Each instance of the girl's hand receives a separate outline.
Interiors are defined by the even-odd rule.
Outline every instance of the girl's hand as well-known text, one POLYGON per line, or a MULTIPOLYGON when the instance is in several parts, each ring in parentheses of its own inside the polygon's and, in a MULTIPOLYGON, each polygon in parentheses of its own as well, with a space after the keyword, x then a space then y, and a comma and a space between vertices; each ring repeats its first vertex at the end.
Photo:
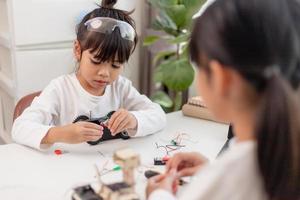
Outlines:
POLYGON ((119 109, 112 115, 108 123, 108 128, 110 129, 111 133, 113 136, 120 132, 124 131, 128 129, 135 130, 137 127, 137 121, 134 115, 124 109, 119 109))
POLYGON ((103 127, 99 125, 93 123, 87 122, 76 122, 78 123, 70 124, 65 126, 57 127, 50 128, 46 136, 43 138, 42 143, 45 144, 52 144, 57 142, 72 143, 72 144, 90 141, 95 141, 101 138, 103 134, 103 127))
POLYGON ((178 173, 178 177, 191 176, 195 174, 201 167, 204 164, 208 162, 208 159, 199 153, 192 152, 190 153, 178 153, 173 156, 167 163, 166 168, 167 171, 176 170, 178 173))
POLYGON ((179 182, 176 174, 176 170, 172 170, 168 172, 168 173, 160 175, 155 176, 149 179, 146 189, 146 195, 147 199, 152 192, 158 189, 163 189, 170 192, 170 193, 174 194, 177 192, 178 184, 179 182))
POLYGON ((89 122, 79 122, 65 126, 64 127, 65 131, 63 132, 65 133, 63 139, 65 143, 78 143, 90 141, 96 141, 100 139, 102 137, 103 133, 103 127, 97 124, 89 122))

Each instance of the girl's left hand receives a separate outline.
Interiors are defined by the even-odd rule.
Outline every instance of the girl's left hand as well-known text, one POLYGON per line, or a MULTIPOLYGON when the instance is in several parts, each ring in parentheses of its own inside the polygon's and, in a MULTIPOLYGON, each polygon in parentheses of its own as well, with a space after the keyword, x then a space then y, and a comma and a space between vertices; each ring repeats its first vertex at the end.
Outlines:
POLYGON ((128 129, 135 130, 137 127, 137 121, 134 115, 122 108, 118 110, 111 116, 111 117, 108 123, 108 128, 110 129, 111 133, 113 136, 120 132, 124 131, 128 129))
POLYGON ((177 170, 173 169, 171 171, 165 174, 155 176, 149 179, 146 190, 146 195, 147 199, 152 192, 158 189, 162 189, 167 191, 173 194, 176 194, 178 187, 179 182, 176 173, 176 171, 177 170))

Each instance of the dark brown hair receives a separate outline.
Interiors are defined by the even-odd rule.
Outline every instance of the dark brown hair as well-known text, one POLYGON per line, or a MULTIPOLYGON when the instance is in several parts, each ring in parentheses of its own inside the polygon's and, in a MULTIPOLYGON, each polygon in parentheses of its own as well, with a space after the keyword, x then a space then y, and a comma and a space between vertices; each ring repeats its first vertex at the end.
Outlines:
POLYGON ((135 24, 134 20, 129 16, 134 11, 128 12, 113 8, 117 1, 118 0, 103 0, 99 8, 93 10, 92 12, 88 13, 76 27, 77 39, 79 41, 82 51, 88 50, 92 53, 96 52, 95 57, 99 62, 114 61, 118 58, 118 62, 122 63, 127 62, 130 56, 135 49, 138 39, 136 34, 133 42, 122 38, 119 29, 117 28, 110 34, 103 34, 98 32, 92 31, 88 31, 84 23, 90 19, 97 17, 107 17, 112 18, 126 22, 132 26, 136 30, 135 24))
POLYGON ((296 24, 296 17, 299 21, 299 3, 295 0, 217 0, 196 20, 191 38, 190 47, 191 59, 208 72, 208 60, 218 60, 225 67, 231 67, 238 72, 254 87, 261 98, 261 102, 256 124, 257 154, 258 163, 266 191, 271 200, 300 200, 300 123, 299 100, 296 95, 295 89, 299 84, 299 79, 295 75, 300 69, 299 63, 300 31, 296 24))

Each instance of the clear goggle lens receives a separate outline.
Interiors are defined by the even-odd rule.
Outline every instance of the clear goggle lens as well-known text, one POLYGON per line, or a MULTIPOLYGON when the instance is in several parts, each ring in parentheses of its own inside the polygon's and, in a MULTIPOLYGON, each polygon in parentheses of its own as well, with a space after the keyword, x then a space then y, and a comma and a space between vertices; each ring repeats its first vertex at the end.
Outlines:
POLYGON ((112 18, 104 17, 95 17, 97 18, 93 18, 85 22, 85 26, 87 26, 87 30, 92 31, 93 31, 105 34, 111 34, 118 26, 122 38, 127 40, 134 41, 135 35, 135 31, 133 27, 129 24, 126 22, 118 20, 112 18))

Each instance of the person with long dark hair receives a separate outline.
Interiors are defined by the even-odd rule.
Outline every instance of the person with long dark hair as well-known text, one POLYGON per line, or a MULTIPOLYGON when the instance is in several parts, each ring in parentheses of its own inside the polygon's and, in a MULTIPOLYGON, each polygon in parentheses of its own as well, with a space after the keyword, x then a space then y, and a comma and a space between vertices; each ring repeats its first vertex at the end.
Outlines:
POLYGON ((190 51, 191 59, 198 67, 198 81, 199 91, 208 106, 218 119, 232 122, 235 136, 235 141, 230 145, 229 149, 213 162, 209 163, 200 153, 178 153, 167 164, 167 170, 165 174, 157 176, 149 180, 147 188, 147 197, 151 200, 162 199, 167 200, 176 199, 175 195, 179 178, 185 176, 193 176, 192 182, 179 194, 178 199, 196 200, 296 200, 300 200, 300 103, 297 91, 299 80, 300 31, 298 23, 300 2, 296 0, 216 0, 196 19, 190 41, 190 51))

